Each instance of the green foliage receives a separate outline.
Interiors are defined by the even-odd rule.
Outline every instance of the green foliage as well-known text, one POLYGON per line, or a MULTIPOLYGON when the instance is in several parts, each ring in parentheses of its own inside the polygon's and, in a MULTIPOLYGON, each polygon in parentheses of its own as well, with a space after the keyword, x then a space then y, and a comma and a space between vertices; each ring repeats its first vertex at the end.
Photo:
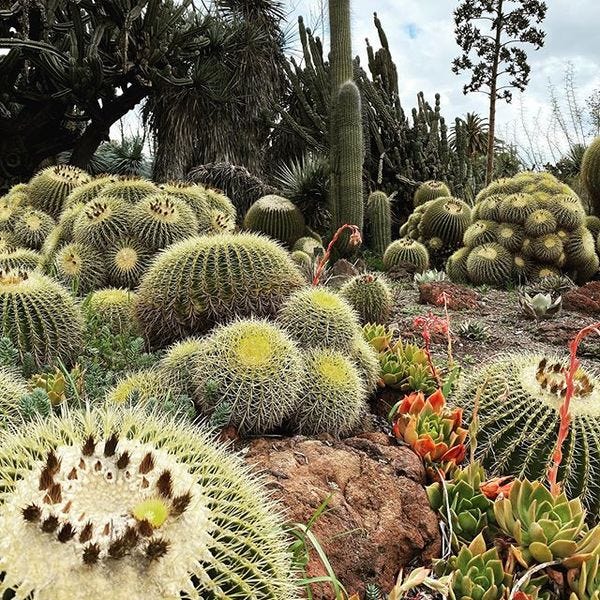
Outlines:
POLYGON ((145 135, 139 135, 126 136, 122 135, 120 140, 111 140, 100 145, 90 162, 90 171, 92 166, 95 173, 102 174, 108 173, 114 175, 150 178, 151 174, 151 161, 145 153, 145 135))
MULTIPOLYGON (((519 354, 503 355, 464 376, 454 397, 456 402, 470 415, 480 386, 485 385, 479 399, 478 455, 492 475, 514 475, 518 477, 541 478, 545 476, 555 444, 559 423, 559 411, 564 395, 566 366, 563 361, 529 353, 519 354)), ((593 373, 581 368, 576 375, 574 396, 571 405, 571 426, 564 447, 566 451, 558 479, 564 482, 569 497, 582 496, 584 502, 595 515, 600 508, 600 463, 596 441, 600 439, 600 421, 596 404, 600 401, 600 382, 593 373)))
POLYGON ((489 330, 486 325, 479 321, 468 320, 461 323, 458 328, 458 335, 463 338, 474 341, 481 341, 483 342, 489 339, 489 330))
POLYGON ((304 235, 305 229, 304 217, 299 209, 288 199, 275 195, 268 195, 257 200, 249 209, 244 219, 244 228, 253 231, 265 234, 289 247, 293 247, 296 241, 304 235))
POLYGON ((32 207, 48 214, 54 219, 58 218, 70 193, 79 186, 89 182, 91 178, 87 173, 75 167, 64 165, 49 167, 39 172, 30 180, 27 190, 28 199, 32 207))
POLYGON ((201 413, 209 416, 222 402, 229 406, 229 423, 243 434, 262 435, 281 428, 285 421, 293 417, 296 422, 300 390, 306 386, 303 376, 302 357, 296 345, 284 330, 266 321, 252 320, 242 320, 216 328, 198 350, 198 355, 195 360, 194 377, 196 388, 195 398, 201 413))
POLYGON ((387 272, 396 269, 405 269, 410 272, 423 272, 429 268, 429 254, 427 248, 422 244, 409 238, 403 238, 393 242, 387 248, 383 257, 384 266, 387 272))
POLYGON ((305 358, 305 376, 302 381, 300 399, 294 415, 293 427, 300 433, 306 435, 317 435, 321 433, 329 433, 335 436, 348 436, 360 423, 361 417, 367 412, 366 401, 367 392, 360 373, 349 357, 333 349, 323 348, 307 351, 305 358))
POLYGON ((373 323, 385 323, 388 319, 391 313, 393 306, 393 292, 387 280, 383 276, 376 274, 368 273, 361 275, 357 275, 346 283, 340 290, 340 295, 345 298, 358 314, 362 324, 373 323))
POLYGON ((339 294, 322 287, 306 287, 296 292, 284 301, 278 315, 278 320, 296 342, 303 348, 317 348, 322 347, 351 352, 356 335, 360 330, 357 314, 348 301, 339 294))
POLYGON ((35 363, 40 367, 59 359, 68 365, 72 364, 82 346, 83 321, 80 309, 74 300, 63 286, 45 276, 35 272, 23 272, 11 271, 0 276, 0 305, 2 309, 2 328, 1 335, 10 339, 19 353, 19 360, 23 361, 27 355, 31 354, 35 363))
POLYGON ((600 215, 600 138, 596 138, 588 147, 583 157, 581 167, 581 178, 583 185, 587 188, 594 211, 594 214, 600 215))
POLYGON ((157 256, 142 279, 138 291, 136 313, 145 337, 152 347, 163 347, 174 341, 193 335, 206 332, 216 324, 228 321, 237 316, 267 316, 276 312, 284 299, 303 284, 303 278, 288 254, 273 241, 255 234, 219 234, 188 239, 173 245, 157 256))
POLYGON ((56 255, 53 265, 52 274, 77 295, 84 296, 90 292, 103 287, 107 282, 107 274, 106 265, 101 254, 89 246, 81 243, 74 243, 64 246, 56 255))
POLYGON ((372 251, 378 255, 382 256, 392 240, 392 219, 391 202, 385 192, 377 191, 370 194, 366 206, 366 219, 369 233, 368 238, 368 244, 372 251))

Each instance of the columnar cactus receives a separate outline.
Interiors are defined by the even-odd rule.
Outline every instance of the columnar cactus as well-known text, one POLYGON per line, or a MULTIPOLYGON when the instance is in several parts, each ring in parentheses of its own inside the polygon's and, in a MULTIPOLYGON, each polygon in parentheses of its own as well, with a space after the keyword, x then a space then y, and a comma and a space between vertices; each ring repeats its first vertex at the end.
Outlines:
POLYGON ((583 157, 581 168, 581 180, 583 184, 587 189, 596 215, 600 216, 600 136, 590 144, 583 157))
POLYGON ((303 215, 295 205, 285 198, 275 195, 267 195, 256 201, 249 209, 244 220, 244 228, 265 234, 283 243, 288 247, 292 247, 298 239, 304 235, 306 228, 303 215))
POLYGON ((383 255, 386 249, 391 243, 392 218, 391 201, 384 192, 378 191, 372 193, 367 200, 366 209, 366 219, 368 224, 369 238, 369 245, 372 251, 379 255, 383 255))

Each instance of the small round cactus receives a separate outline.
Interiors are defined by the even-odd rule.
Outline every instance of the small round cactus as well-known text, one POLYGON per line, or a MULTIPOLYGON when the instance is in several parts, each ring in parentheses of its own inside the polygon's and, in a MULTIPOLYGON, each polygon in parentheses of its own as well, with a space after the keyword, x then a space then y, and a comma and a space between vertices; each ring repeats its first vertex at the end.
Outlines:
POLYGON ((447 185, 441 182, 432 180, 424 183, 419 186, 416 191, 413 198, 413 205, 416 207, 422 205, 431 200, 441 197, 448 197, 452 195, 447 185))
POLYGON ((41 171, 30 180, 27 190, 29 201, 32 207, 45 212, 55 219, 59 217, 68 196, 75 188, 90 181, 91 177, 83 171, 75 167, 66 165, 60 165, 47 168, 41 171))
POLYGON ((19 353, 21 361, 29 354, 39 368, 59 359, 69 366, 75 360, 82 347, 83 320, 81 312, 74 299, 62 285, 43 275, 35 272, 10 271, 0 274, 0 306, 3 314, 1 335, 10 339, 19 353))
POLYGON ((292 260, 301 268, 309 268, 312 266, 313 260, 310 255, 305 252, 301 251, 292 251, 291 256, 292 260))
POLYGON ((158 370, 162 377, 162 384, 169 388, 181 391, 191 398, 193 398, 196 392, 195 375, 195 369, 203 350, 207 343, 206 338, 190 337, 174 344, 168 348, 165 354, 158 364, 158 370))
POLYGON ((563 243, 558 235, 554 234, 548 234, 543 236, 533 239, 531 248, 533 257, 542 262, 552 263, 554 262, 559 263, 562 255, 564 258, 563 243))
POLYGON ((0 200, 0 231, 8 231, 12 232, 15 223, 19 216, 24 210, 20 207, 16 207, 6 200, 6 196, 0 200))
POLYGON ((500 206, 503 201, 503 196, 496 196, 492 195, 481 201, 476 205, 478 209, 478 219, 499 222, 500 220, 500 206))
POLYGON ((228 453, 214 441, 212 435, 178 419, 139 409, 117 409, 109 407, 36 421, 25 430, 3 433, 0 448, 0 476, 4 482, 0 496, 0 522, 3 533, 1 547, 3 576, 0 585, 0 593, 6 597, 59 598, 93 598, 97 600, 157 600, 181 598, 292 600, 297 596, 289 573, 293 568, 289 544, 278 508, 241 460, 228 453), (49 577, 48 557, 54 559, 49 577))
POLYGON ((10 369, 4 367, 0 367, 0 429, 4 429, 5 427, 21 420, 21 415, 19 409, 19 400, 28 393, 27 383, 16 371, 14 372, 10 369))
POLYGON ((120 239, 127 236, 133 226, 131 207, 125 202, 117 197, 105 195, 86 204, 76 219, 73 228, 73 236, 75 241, 84 244, 93 246, 98 249, 105 249, 114 244, 120 239))
POLYGON ((230 424, 243 434, 263 434, 272 432, 281 427, 288 418, 295 416, 300 390, 304 383, 302 379, 302 357, 296 345, 284 330, 269 322, 257 320, 241 320, 216 328, 203 346, 195 366, 195 379, 197 386, 196 400, 202 413, 209 414, 220 409, 228 411, 230 424))
POLYGON ((303 236, 306 228, 302 213, 293 203, 285 198, 275 195, 267 195, 256 201, 249 209, 244 219, 244 228, 263 233, 281 242, 289 247, 293 246, 298 239, 303 236))
POLYGON ((356 334, 360 329, 357 314, 349 303, 339 294, 321 287, 307 287, 298 291, 286 300, 278 314, 278 320, 300 346, 304 348, 326 347, 338 349, 344 351, 350 351, 353 345, 356 334))
POLYGON ((62 212, 73 205, 80 204, 84 205, 100 196, 106 187, 108 185, 116 181, 118 177, 107 175, 94 178, 91 180, 73 189, 67 197, 64 204, 64 208, 62 212))
POLYGON ((28 272, 36 269, 41 264, 41 256, 37 251, 21 248, 17 248, 9 252, 0 253, 0 271, 4 272, 14 270, 23 270, 28 272))
POLYGON ((349 356, 358 368, 368 393, 372 393, 376 390, 381 374, 381 367, 378 355, 372 345, 367 342, 362 334, 357 336, 353 347, 350 352, 349 356))
POLYGON ((586 215, 580 200, 576 195, 565 194, 553 197, 550 205, 549 203, 548 210, 556 217, 557 227, 568 230, 573 230, 585 226, 585 221, 586 215))
POLYGON ((299 433, 307 435, 316 435, 326 433, 339 437, 351 434, 360 423, 363 414, 367 412, 365 401, 367 393, 359 371, 348 356, 332 349, 323 348, 308 351, 305 358, 306 374, 302 384, 302 395, 294 417, 294 426, 299 433))
POLYGON ((588 229, 595 239, 600 235, 600 217, 594 215, 590 215, 585 217, 585 225, 588 229))
POLYGON ((142 279, 138 290, 137 315, 145 336, 151 346, 164 346, 179 339, 206 332, 216 324, 228 321, 237 316, 269 316, 276 312, 284 299, 304 283, 302 275, 285 250, 268 238, 255 234, 221 234, 190 238, 172 246, 157 256, 142 279))
POLYGON ((464 233, 471 223, 471 211, 468 205, 464 202, 458 199, 450 197, 444 197, 434 200, 424 213, 420 225, 421 234, 424 239, 439 238, 446 244, 456 247, 462 241, 464 233))
POLYGON ((152 251, 157 251, 177 242, 197 234, 198 230, 198 223, 193 210, 182 200, 162 193, 147 196, 132 209, 132 221, 135 225, 135 236, 152 251))
POLYGON ((516 193, 505 197, 500 201, 498 209, 498 217, 501 222, 518 224, 522 225, 533 212, 539 208, 537 201, 530 195, 522 193, 516 193))
POLYGON ((558 225, 555 217, 548 209, 537 209, 530 214, 525 221, 524 225, 525 233, 535 237, 542 236, 556 231, 558 225))
POLYGON ((124 287, 132 289, 136 287, 149 266, 153 254, 148 248, 136 239, 126 237, 119 240, 106 249, 106 259, 108 275, 108 283, 113 286, 118 287, 124 287))
POLYGON ((597 137, 589 146, 584 154, 581 166, 581 181, 588 191, 595 213, 600 215, 600 137, 597 137))
POLYGON ((521 249, 525 235, 524 230, 522 226, 514 223, 507 223, 505 224, 499 224, 496 230, 496 239, 491 241, 495 241, 511 252, 516 252, 521 249))
POLYGON ((144 179, 133 177, 124 177, 112 183, 108 183, 102 190, 102 195, 120 199, 128 204, 133 205, 150 195, 157 193, 158 189, 152 182, 144 179))
POLYGON ((340 295, 345 298, 358 314, 362 324, 373 323, 385 323, 389 317, 393 306, 393 295, 391 287, 384 277, 377 274, 368 273, 361 275, 357 275, 349 281, 341 288, 340 295))
POLYGON ((470 252, 469 248, 465 247, 458 250, 450 256, 446 264, 446 272, 450 280, 455 283, 464 283, 468 282, 467 260, 470 252))
POLYGON ((409 238, 402 238, 393 242, 388 247, 383 257, 384 268, 388 271, 395 269, 405 269, 410 272, 423 272, 429 268, 429 254, 427 248, 422 244, 409 238))
POLYGON ((503 247, 495 243, 480 245, 470 252, 466 265, 469 278, 474 284, 485 284, 496 285, 501 287, 506 285, 506 282, 510 280, 512 272, 512 255, 503 247))
POLYGON ((205 188, 204 193, 208 204, 210 208, 220 211, 228 217, 231 221, 235 223, 237 218, 237 212, 235 206, 229 198, 219 191, 209 188, 205 188))
POLYGON ((88 321, 92 319, 96 319, 103 325, 107 326, 114 335, 136 332, 137 328, 134 309, 135 293, 127 289, 113 288, 97 289, 87 298, 84 306, 84 310, 88 321))
POLYGON ((80 243, 72 243, 64 247, 55 255, 53 273, 67 287, 78 295, 83 296, 94 290, 101 288, 106 285, 107 277, 106 265, 102 255, 91 247, 80 243))
POLYGON ((470 248, 474 248, 477 246, 488 243, 495 242, 497 238, 497 231, 498 225, 494 221, 488 220, 478 220, 467 228, 464 234, 463 241, 464 245, 470 248))
POLYGON ((14 242, 20 246, 36 250, 41 249, 47 236, 51 233, 56 224, 53 218, 41 210, 27 209, 20 213, 15 221, 13 229, 14 242))
POLYGON ((325 250, 322 243, 312 237, 302 237, 297 240, 292 249, 293 252, 300 251, 305 253, 312 257, 320 254, 324 254, 325 250))

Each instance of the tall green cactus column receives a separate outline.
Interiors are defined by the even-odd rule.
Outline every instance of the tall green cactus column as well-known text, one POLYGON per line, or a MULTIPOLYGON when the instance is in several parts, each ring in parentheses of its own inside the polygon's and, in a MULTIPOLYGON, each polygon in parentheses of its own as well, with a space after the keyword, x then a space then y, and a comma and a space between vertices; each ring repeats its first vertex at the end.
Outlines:
POLYGON ((364 153, 360 93, 353 80, 353 70, 349 0, 329 0, 329 9, 331 45, 331 78, 332 92, 330 126, 331 145, 330 154, 331 171, 330 192, 330 208, 332 215, 333 232, 345 223, 356 225, 362 230, 364 209, 363 200, 362 172, 364 153))
POLYGON ((387 195, 381 191, 377 191, 370 194, 366 207, 369 236, 368 240, 370 249, 382 257, 387 248, 391 243, 392 225, 391 202, 387 195))

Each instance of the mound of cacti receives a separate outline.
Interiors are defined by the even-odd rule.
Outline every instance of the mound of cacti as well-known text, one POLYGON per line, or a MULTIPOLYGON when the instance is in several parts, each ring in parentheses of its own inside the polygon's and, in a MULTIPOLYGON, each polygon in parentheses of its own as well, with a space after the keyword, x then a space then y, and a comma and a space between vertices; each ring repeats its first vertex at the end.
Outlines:
POLYGON ((227 423, 233 426, 243 434, 266 434, 280 428, 286 420, 294 415, 294 422, 301 389, 305 387, 302 358, 298 347, 284 330, 269 322, 257 320, 242 320, 216 328, 203 346, 195 363, 195 379, 197 386, 196 400, 202 413, 208 416, 216 411, 228 413, 227 423))
POLYGON ((128 235, 133 227, 132 209, 128 203, 115 196, 103 195, 85 205, 73 223, 73 237, 74 241, 93 247, 99 250, 105 250, 113 245, 119 240, 128 235))
POLYGON ((464 202, 456 198, 443 196, 428 201, 416 207, 412 214, 400 230, 400 235, 416 240, 426 246, 432 263, 439 265, 443 264, 450 254, 459 248, 462 244, 463 236, 471 223, 471 208, 464 202))
MULTIPOLYGON (((564 361, 535 354, 510 354, 499 358, 462 378, 454 400, 469 413, 482 385, 483 389, 479 397, 479 416, 478 449, 485 467, 493 474, 524 476, 543 479, 548 467, 555 444, 559 425, 559 408, 566 392, 566 365, 564 361)), ((564 481, 570 498, 581 495, 594 514, 600 510, 600 379, 583 368, 577 372, 571 408, 571 423, 560 479, 564 481)))
POLYGON ((244 228, 253 231, 262 233, 290 247, 294 245, 296 241, 304 235, 306 227, 302 213, 293 203, 285 198, 275 195, 267 195, 256 201, 249 209, 244 219, 244 228))
POLYGON ((117 410, 108 408, 49 417, 31 424, 26 431, 2 433, 0 447, 0 511, 2 571, 0 593, 5 597, 58 598, 93 598, 97 600, 162 600, 166 598, 189 598, 291 600, 297 596, 291 576, 292 558, 280 511, 243 463, 214 442, 212 435, 179 420, 139 410, 117 410))
POLYGON ((268 316, 277 311, 284 299, 303 284, 303 278, 287 252, 270 239, 256 234, 222 234, 213 236, 195 237, 173 245, 157 256, 140 282, 136 310, 144 335, 151 346, 163 347, 174 341, 210 330, 216 323, 226 322, 237 316, 268 316))
POLYGON ((393 292, 387 280, 381 275, 373 273, 368 273, 356 276, 343 285, 340 291, 340 295, 345 298, 358 314, 362 324, 373 323, 385 323, 389 317, 393 306, 393 292))
POLYGON ((114 183, 119 180, 117 176, 107 175, 96 177, 85 183, 73 189, 67 197, 64 206, 62 213, 67 209, 77 204, 86 204, 101 195, 107 185, 114 183))
POLYGON ((463 239, 464 247, 453 254, 446 265, 452 280, 494 285, 502 287, 511 282, 521 283, 525 280, 535 280, 549 274, 568 273, 579 282, 585 282, 597 272, 600 264, 595 248, 595 239, 586 226, 586 215, 580 200, 570 188, 547 173, 522 173, 511 179, 495 181, 480 193, 472 212, 473 224, 465 231, 463 239))
POLYGON ((38 367, 42 367, 60 358, 67 366, 75 360, 82 348, 83 320, 81 310, 67 290, 59 283, 39 273, 22 271, 8 271, 0 274, 0 305, 2 317, 1 336, 9 338, 23 361, 29 354, 38 367))
POLYGON ((419 273, 429 269, 429 253, 426 247, 421 243, 408 237, 404 237, 391 243, 386 250, 383 256, 384 267, 387 271, 402 270, 419 273))
POLYGON ((133 205, 147 197, 158 192, 157 187, 150 181, 135 177, 123 177, 115 181, 104 186, 102 190, 102 195, 120 199, 129 204, 133 205))

